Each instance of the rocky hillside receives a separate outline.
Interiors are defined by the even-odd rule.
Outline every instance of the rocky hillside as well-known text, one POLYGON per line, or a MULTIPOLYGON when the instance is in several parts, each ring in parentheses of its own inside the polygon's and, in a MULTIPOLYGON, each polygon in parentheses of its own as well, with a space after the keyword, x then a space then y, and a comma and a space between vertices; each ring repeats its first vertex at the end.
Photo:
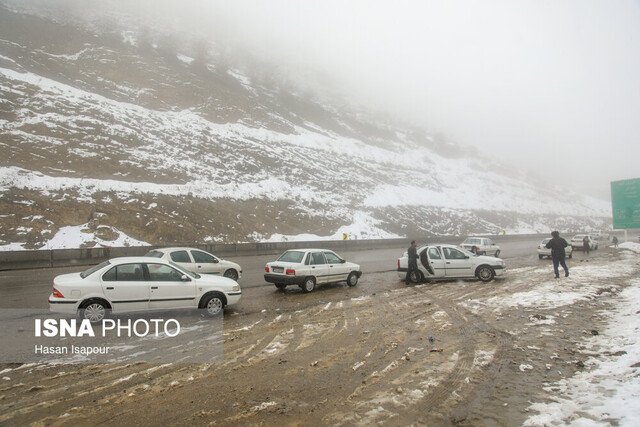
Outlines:
POLYGON ((419 129, 402 126, 311 93, 302 92, 259 65, 228 60, 204 43, 182 44, 159 33, 114 26, 104 29, 16 10, 0 2, 0 247, 44 248, 64 226, 77 226, 91 238, 84 245, 116 241, 120 234, 153 244, 200 242, 228 242, 293 239, 308 235, 336 237, 345 232, 363 238, 450 234, 546 231, 554 227, 565 231, 607 227, 608 204, 537 185, 524 174, 490 162, 489 155, 455 145, 419 129))

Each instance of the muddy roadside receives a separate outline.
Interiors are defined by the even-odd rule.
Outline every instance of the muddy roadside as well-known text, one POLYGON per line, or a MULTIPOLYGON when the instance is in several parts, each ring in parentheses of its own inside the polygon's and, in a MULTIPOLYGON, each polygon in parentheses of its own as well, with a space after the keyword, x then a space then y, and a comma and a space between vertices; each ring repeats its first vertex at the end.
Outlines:
POLYGON ((342 284, 322 287, 312 294, 261 288, 238 309, 226 312, 224 322, 224 363, 195 365, 142 363, 93 365, 3 365, 0 387, 0 421, 1 425, 101 423, 105 424, 290 425, 370 425, 374 423, 393 425, 521 425, 531 414, 530 403, 548 400, 554 383, 585 369, 586 358, 608 349, 593 350, 585 344, 602 329, 605 314, 617 295, 640 270, 639 259, 604 247, 588 256, 578 252, 570 262, 571 277, 554 280, 549 261, 526 257, 510 260, 508 277, 486 284, 476 281, 450 281, 406 287, 393 272, 367 275, 355 289, 342 284))

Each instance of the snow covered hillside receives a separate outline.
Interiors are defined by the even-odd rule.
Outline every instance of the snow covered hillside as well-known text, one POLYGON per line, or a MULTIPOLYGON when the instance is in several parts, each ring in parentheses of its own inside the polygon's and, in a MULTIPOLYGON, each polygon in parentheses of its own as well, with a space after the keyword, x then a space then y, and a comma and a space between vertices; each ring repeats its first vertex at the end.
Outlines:
POLYGON ((114 243, 122 235, 153 244, 224 241, 229 242, 289 239, 302 235, 336 237, 345 231, 362 238, 449 234, 547 231, 552 228, 569 231, 609 227, 610 204, 568 192, 540 187, 517 171, 507 171, 489 160, 492 153, 479 153, 452 144, 417 129, 404 127, 303 95, 255 69, 231 66, 214 55, 198 55, 194 49, 133 36, 130 29, 94 30, 9 9, 0 4, 0 246, 34 248, 46 247, 62 227, 87 225, 86 234, 107 226, 114 243))

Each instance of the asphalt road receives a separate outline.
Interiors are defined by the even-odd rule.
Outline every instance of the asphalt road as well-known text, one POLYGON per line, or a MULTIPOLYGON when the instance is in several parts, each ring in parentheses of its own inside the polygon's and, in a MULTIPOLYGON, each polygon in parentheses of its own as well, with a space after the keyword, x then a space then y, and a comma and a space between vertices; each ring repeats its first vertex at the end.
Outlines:
MULTIPOLYGON (((57 275, 84 270, 89 267, 62 267, 54 268, 0 271, 0 308, 48 308, 47 298, 51 292, 53 280, 57 275)), ((275 288, 265 282, 263 276, 265 264, 276 259, 274 255, 249 256, 229 258, 241 265, 243 269, 243 275, 239 282, 245 292, 239 305, 247 304, 249 299, 257 299, 272 293, 275 288)), ((406 249, 405 247, 340 252, 340 255, 352 262, 359 263, 364 274, 359 283, 366 285, 367 273, 375 273, 391 271, 396 269, 398 259, 406 249)), ((536 238, 501 242, 501 258, 505 259, 509 268, 509 259, 531 255, 531 262, 537 262, 535 249, 540 239, 536 238)))

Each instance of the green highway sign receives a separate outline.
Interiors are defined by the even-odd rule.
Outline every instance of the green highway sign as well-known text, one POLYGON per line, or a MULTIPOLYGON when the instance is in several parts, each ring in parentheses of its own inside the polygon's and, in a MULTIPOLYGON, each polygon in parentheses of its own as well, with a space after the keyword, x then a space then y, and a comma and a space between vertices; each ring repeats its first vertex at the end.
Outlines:
POLYGON ((611 182, 611 191, 613 218, 613 229, 633 229, 640 228, 640 179, 626 180, 611 182))

